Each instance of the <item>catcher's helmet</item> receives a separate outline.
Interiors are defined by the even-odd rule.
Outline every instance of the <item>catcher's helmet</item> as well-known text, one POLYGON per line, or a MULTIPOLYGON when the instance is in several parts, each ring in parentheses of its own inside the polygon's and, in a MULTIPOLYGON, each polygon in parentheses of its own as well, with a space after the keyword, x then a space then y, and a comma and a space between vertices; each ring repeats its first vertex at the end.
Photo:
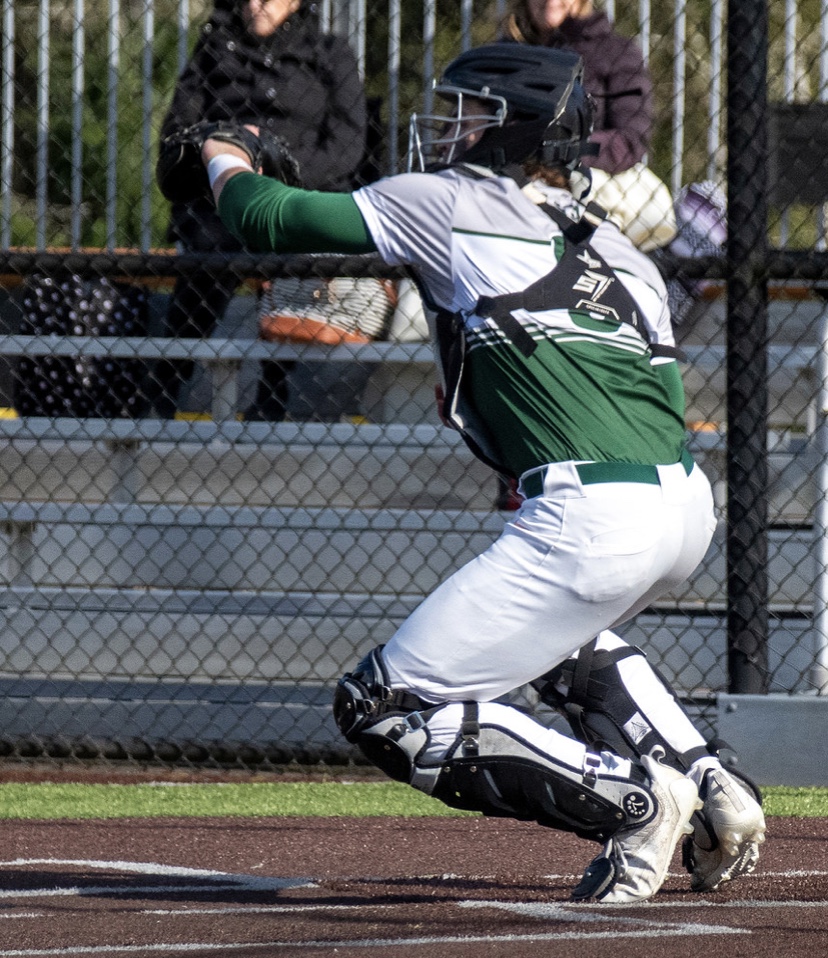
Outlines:
POLYGON ((460 161, 479 164, 495 170, 534 158, 547 165, 574 170, 580 157, 597 151, 588 141, 593 129, 594 103, 582 85, 583 60, 571 51, 503 42, 475 48, 460 55, 447 67, 435 89, 436 95, 455 104, 453 115, 412 115, 410 129, 409 168, 427 169, 438 163, 443 166, 460 161), (469 97, 476 106, 469 112, 469 97), (488 111, 481 116, 480 104, 488 111))

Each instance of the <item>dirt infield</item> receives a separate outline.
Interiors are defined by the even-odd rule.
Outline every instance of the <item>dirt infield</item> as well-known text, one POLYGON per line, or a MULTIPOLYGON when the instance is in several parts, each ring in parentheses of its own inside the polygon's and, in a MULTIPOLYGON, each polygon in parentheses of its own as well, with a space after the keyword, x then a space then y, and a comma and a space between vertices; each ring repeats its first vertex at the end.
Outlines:
POLYGON ((828 820, 773 818, 758 872, 704 898, 692 894, 676 860, 668 882, 654 901, 629 907, 568 904, 568 893, 597 846, 558 833, 511 821, 472 819, 177 819, 3 823, 0 871, 0 956, 167 956, 248 958, 273 955, 354 956, 380 954, 411 958, 513 958, 663 958, 817 956, 828 953, 828 820))

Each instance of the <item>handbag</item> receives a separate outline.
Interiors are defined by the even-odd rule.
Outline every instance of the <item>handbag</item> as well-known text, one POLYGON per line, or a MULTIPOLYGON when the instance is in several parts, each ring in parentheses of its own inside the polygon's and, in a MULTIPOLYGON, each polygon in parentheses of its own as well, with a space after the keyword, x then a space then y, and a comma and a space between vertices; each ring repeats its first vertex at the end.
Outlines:
POLYGON ((592 188, 589 198, 603 207, 622 232, 644 253, 669 244, 676 234, 677 226, 673 201, 669 188, 645 163, 641 162, 628 169, 612 175, 598 169, 590 169, 592 188))
MULTIPOLYGON (((713 181, 702 181, 688 184, 681 189, 675 204, 678 232, 669 247, 670 252, 679 257, 687 258, 722 255, 727 237, 727 203, 725 195, 719 186, 713 181)), ((710 283, 702 279, 689 279, 680 272, 667 282, 668 293, 672 322, 676 325, 686 319, 696 302, 700 300, 710 283)))
POLYGON ((265 282, 263 286, 259 309, 259 327, 261 339, 271 341, 335 345, 343 343, 367 343, 385 337, 396 305, 396 288, 394 282, 373 278, 358 278, 339 277, 330 279, 310 278, 288 278, 265 282))

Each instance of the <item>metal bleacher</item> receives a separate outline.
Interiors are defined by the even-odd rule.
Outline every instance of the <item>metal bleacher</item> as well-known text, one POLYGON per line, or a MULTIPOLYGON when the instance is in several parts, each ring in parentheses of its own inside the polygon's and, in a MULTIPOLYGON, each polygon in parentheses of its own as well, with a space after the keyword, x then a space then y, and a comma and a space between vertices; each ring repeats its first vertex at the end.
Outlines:
MULTIPOLYGON (((162 741, 174 738, 185 717, 190 736, 222 741, 238 737, 265 746, 274 739, 319 752, 338 740, 329 715, 330 685, 360 654, 384 640, 429 591, 498 536, 505 518, 492 508, 496 489, 493 474, 473 458, 457 435, 439 426, 431 408, 434 377, 430 347, 423 343, 314 348, 225 339, 190 341, 24 337, 0 335, 0 355, 74 354, 190 358, 212 367, 210 419, 198 421, 0 418, 4 463, 0 488, 0 541, 5 559, 0 571, 0 643, 8 671, 0 679, 0 721, 7 734, 104 738, 116 727, 124 739, 162 741), (238 420, 240 364, 272 357, 374 362, 377 370, 366 394, 373 423, 242 422, 238 420)), ((816 391, 816 340, 795 346, 776 341, 771 345, 772 427, 779 443, 770 461, 776 489, 770 537, 771 602, 778 619, 771 664, 790 672, 792 689, 808 671, 805 634, 812 608, 810 520, 815 494, 808 429, 816 391)), ((652 651, 665 677, 687 692, 726 686, 724 539, 721 528, 707 560, 687 584, 630 625, 627 635, 652 651)), ((686 336, 689 442, 724 501, 723 345, 706 343, 701 327, 686 336)))
MULTIPOLYGON (((491 472, 473 459, 458 436, 428 421, 411 398, 412 388, 431 411, 433 405, 431 348, 423 344, 305 348, 223 339, 185 343, 151 338, 134 340, 96 339, 94 355, 190 358, 212 367, 209 420, 0 418, 4 463, 0 488, 0 538, 5 556, 0 594, 3 658, 8 662, 0 713, 6 736, 38 728, 42 737, 104 737, 113 726, 129 739, 161 741, 175 737, 185 712, 191 738, 226 741, 242 734, 245 741, 286 740, 314 753, 336 738, 329 719, 329 686, 359 651, 389 637, 395 627, 446 574, 481 550, 497 535, 503 520, 491 510, 496 488, 491 472), (394 420, 361 424, 238 421, 238 375, 243 363, 272 357, 376 362, 375 383, 365 392, 374 417, 394 420)), ((0 337, 0 355, 74 354, 93 345, 84 339, 9 336, 0 337)))

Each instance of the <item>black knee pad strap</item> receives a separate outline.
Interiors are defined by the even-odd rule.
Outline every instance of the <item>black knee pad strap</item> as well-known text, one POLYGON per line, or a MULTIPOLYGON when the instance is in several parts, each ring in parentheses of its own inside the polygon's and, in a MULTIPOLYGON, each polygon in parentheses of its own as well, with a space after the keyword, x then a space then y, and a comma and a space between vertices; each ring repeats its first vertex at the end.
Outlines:
MULTIPOLYGON (((618 662, 635 655, 646 656, 642 650, 631 645, 611 650, 597 650, 594 640, 580 650, 577 657, 566 661, 531 683, 543 701, 558 711, 566 718, 575 737, 596 750, 608 749, 621 756, 635 758, 648 753, 656 746, 663 747, 670 763, 685 771, 697 759, 708 753, 702 747, 683 753, 677 753, 658 732, 647 723, 620 677, 618 662), (637 734, 631 733, 634 726, 637 734)), ((651 664, 651 671, 671 696, 675 697, 675 692, 651 664)))

